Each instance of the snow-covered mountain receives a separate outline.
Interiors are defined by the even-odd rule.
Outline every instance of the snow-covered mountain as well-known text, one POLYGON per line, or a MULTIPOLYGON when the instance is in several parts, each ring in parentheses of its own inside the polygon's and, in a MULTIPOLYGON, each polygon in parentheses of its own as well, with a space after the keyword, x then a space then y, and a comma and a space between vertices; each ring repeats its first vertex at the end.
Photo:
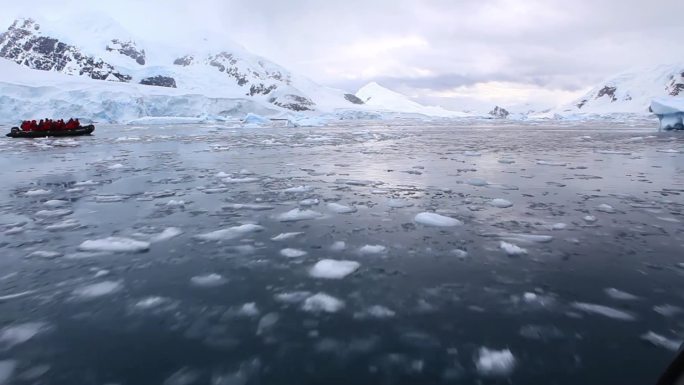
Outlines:
MULTIPOLYGON (((124 93, 129 91, 135 96, 164 95, 168 97, 183 95, 200 95, 208 99, 247 100, 244 104, 257 103, 273 111, 329 111, 337 109, 358 108, 362 103, 354 95, 318 84, 260 56, 254 55, 236 43, 225 41, 217 43, 206 40, 186 45, 174 43, 173 45, 155 44, 133 36, 113 20, 99 16, 97 26, 78 28, 64 28, 59 26, 74 25, 74 20, 57 20, 43 25, 32 19, 17 19, 0 37, 0 57, 28 69, 62 74, 70 77, 51 77, 50 82, 55 88, 49 101, 70 100, 69 95, 59 94, 59 89, 69 92, 81 90, 124 93), (129 84, 134 87, 110 87, 112 82, 129 84), (162 88, 174 88, 181 92, 168 92, 162 88), (132 85, 141 84, 143 88, 132 85)), ((10 92, 17 79, 16 71, 7 63, 3 63, 0 79, 6 104, 20 104, 26 94, 10 92)), ((102 119, 115 120, 120 118, 105 111, 91 111, 102 119)), ((82 102, 98 103, 87 92, 82 102)), ((37 82, 24 82, 23 87, 44 85, 37 82)), ((17 116, 1 116, 2 120, 17 120, 17 116)), ((196 111, 196 115, 208 112, 196 111)))
POLYGON ((384 87, 375 82, 371 82, 358 90, 355 96, 368 106, 381 110, 388 111, 398 111, 406 113, 420 114, 429 116, 442 117, 463 117, 472 116, 466 113, 448 110, 437 106, 426 106, 412 100, 407 96, 384 87))
POLYGON ((580 114, 612 114, 621 113, 640 114, 644 115, 649 114, 649 106, 653 98, 669 96, 684 97, 684 64, 675 64, 627 71, 607 79, 595 87, 586 94, 569 105, 560 107, 557 112, 561 114, 575 113, 580 114))

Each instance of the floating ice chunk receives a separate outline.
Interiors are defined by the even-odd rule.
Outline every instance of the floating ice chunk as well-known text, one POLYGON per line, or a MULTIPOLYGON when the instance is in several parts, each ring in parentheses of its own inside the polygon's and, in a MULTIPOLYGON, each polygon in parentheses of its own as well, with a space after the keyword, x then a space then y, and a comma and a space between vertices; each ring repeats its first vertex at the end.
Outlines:
POLYGON ((321 213, 311 210, 303 210, 296 208, 287 212, 277 215, 276 218, 278 221, 285 222, 308 220, 316 219, 322 217, 321 213))
POLYGON ((118 164, 115 164, 108 166, 108 169, 113 170, 121 169, 124 168, 124 165, 120 163, 116 163, 118 164))
POLYGON ((486 186, 489 184, 486 180, 479 178, 471 178, 467 180, 466 183, 473 186, 480 187, 486 186))
POLYGON ((478 356, 475 362, 478 373, 483 376, 490 377, 506 377, 513 373, 516 365, 516 360, 510 349, 498 350, 492 350, 485 347, 481 347, 478 352, 478 356))
POLYGON ((16 324, 7 326, 0 330, 0 347, 10 348, 28 341, 40 333, 47 331, 49 328, 48 324, 43 322, 27 322, 29 323, 16 324))
POLYGON ((505 199, 497 198, 498 199, 494 199, 489 203, 493 206, 499 208, 508 208, 513 206, 513 203, 505 199))
POLYGON ((186 204, 186 202, 182 200, 169 200, 166 204, 166 206, 171 207, 184 207, 186 204))
POLYGON ((553 241, 553 236, 547 235, 527 234, 507 233, 503 233, 498 235, 501 239, 509 241, 525 243, 547 243, 553 241))
POLYGON ((39 250, 33 252, 28 255, 27 254, 27 258, 36 258, 49 259, 53 259, 62 256, 63 254, 59 252, 51 251, 39 250))
POLYGON ((290 239, 305 234, 302 232, 289 232, 287 233, 282 233, 276 236, 271 238, 272 241, 282 241, 290 239))
POLYGON ((665 153, 678 153, 682 152, 674 149, 660 149, 655 151, 665 153))
POLYGON ((460 249, 455 249, 450 252, 458 258, 460 259, 464 259, 467 258, 468 254, 468 252, 464 250, 460 249))
POLYGON ((344 214, 353 213, 357 211, 356 208, 351 207, 344 205, 336 203, 328 203, 327 206, 330 211, 340 214, 344 214))
POLYGON ((680 313, 684 312, 684 309, 680 307, 672 305, 666 304, 662 305, 654 306, 653 309, 656 313, 660 314, 667 317, 671 317, 680 313))
POLYGON ((607 204, 602 204, 598 206, 597 206, 596 210, 601 212, 608 213, 615 213, 616 211, 613 207, 607 204))
POLYGON ((683 340, 679 340, 669 339, 652 331, 649 331, 641 336, 641 340, 642 339, 658 347, 664 348, 673 352, 677 352, 684 342, 683 340))
POLYGON ((296 258, 301 257, 307 254, 307 252, 302 250, 291 248, 286 248, 281 250, 280 249, 280 254, 285 257, 290 258, 296 258))
POLYGON ((227 279, 220 275, 215 273, 210 273, 210 274, 199 276, 195 276, 191 278, 191 282, 194 286, 205 287, 215 287, 223 285, 227 283, 227 279))
POLYGON ((73 295, 81 299, 87 300, 113 294, 123 289, 123 284, 119 281, 104 281, 97 283, 83 286, 78 288, 73 291, 73 295))
POLYGON ((635 316, 627 312, 602 305, 587 303, 575 302, 570 305, 574 308, 588 313, 601 315, 610 318, 623 321, 632 321, 636 319, 635 316))
POLYGON ((503 241, 501 241, 500 246, 501 249, 506 252, 507 255, 512 256, 518 256, 527 254, 527 250, 518 246, 514 244, 503 241))
POLYGON ((261 336, 265 332, 271 329, 276 325, 280 318, 277 313, 269 313, 260 318, 257 328, 256 334, 261 336))
POLYGON ((353 318, 360 318, 358 319, 369 318, 379 318, 377 319, 391 318, 395 316, 396 312, 384 306, 378 305, 374 305, 369 307, 362 312, 355 313, 353 318))
POLYGON ((425 212, 417 214, 414 218, 414 221, 427 226, 446 227, 459 226, 463 224, 460 220, 453 218, 430 212, 425 212))
POLYGON ((615 288, 606 288, 604 291, 610 298, 618 300, 625 300, 627 301, 636 300, 640 298, 632 294, 619 290, 615 288))
POLYGON ((228 177, 221 180, 225 183, 233 184, 238 183, 249 183, 258 182, 259 178, 254 177, 234 178, 228 177))
POLYGON ((345 184, 355 186, 368 186, 374 184, 374 181, 369 180, 365 180, 345 179, 336 179, 335 183, 340 184, 345 184))
POLYGON ((317 262, 309 271, 309 275, 314 278, 331 279, 342 279, 355 272, 360 267, 359 263, 355 261, 343 260, 324 259, 317 262))
POLYGON ((57 209, 55 210, 41 210, 36 213, 36 217, 43 218, 56 218, 65 216, 69 215, 73 213, 73 211, 68 209, 57 209))
POLYGON ((68 201, 62 200, 49 200, 43 203, 43 204, 48 207, 54 208, 58 207, 62 207, 68 205, 69 203, 68 201))
POLYGON ((24 196, 30 197, 41 196, 49 195, 53 192, 50 190, 40 189, 36 189, 34 190, 30 190, 24 193, 24 196))
POLYGON ((596 217, 591 215, 588 215, 583 217, 583 220, 588 223, 593 223, 597 221, 597 219, 596 217))
POLYGON ((263 211, 270 210, 274 209, 274 206, 263 204, 229 204, 222 207, 223 210, 244 210, 263 211))
POLYGON ((552 231, 553 230, 563 230, 567 228, 567 224, 563 223, 556 223, 551 226, 552 231))
POLYGON ((82 251, 92 251, 99 252, 97 251, 110 252, 143 252, 149 250, 150 246, 150 243, 121 237, 108 237, 103 239, 91 240, 87 240, 79 245, 78 249, 82 251))
POLYGON ((294 304, 302 302, 311 296, 311 292, 305 291, 296 291, 292 292, 277 293, 274 297, 276 301, 290 304, 294 304))
POLYGON ((338 252, 344 250, 346 247, 346 243, 343 241, 336 241, 331 245, 330 249, 331 251, 335 251, 338 252))
POLYGON ((626 151, 612 150, 599 150, 598 152, 599 154, 618 155, 631 155, 631 153, 626 151))
POLYGON ((94 186, 101 184, 92 180, 87 180, 85 181, 75 182, 73 186, 77 187, 94 186))
POLYGON ((551 161, 543 160, 538 160, 536 163, 539 165, 558 166, 566 166, 567 164, 568 163, 562 162, 551 161))
POLYGON ((112 203, 121 202, 129 198, 128 196, 124 195, 98 195, 93 198, 95 202, 100 203, 112 203))
POLYGON ((182 234, 184 232, 180 229, 175 227, 170 227, 165 229, 161 232, 161 233, 154 236, 150 239, 150 242, 160 242, 168 240, 178 236, 182 234))
POLYGON ((260 314, 260 312, 256 304, 257 303, 252 302, 250 303, 246 303, 241 306, 237 311, 238 315, 250 317, 254 317, 260 314))
POLYGON ((464 154, 466 156, 474 157, 478 157, 482 155, 480 152, 476 151, 465 151, 464 154))
POLYGON ((379 245, 365 245, 358 250, 362 254, 380 254, 385 253, 387 249, 385 246, 379 245))
POLYGON ((405 200, 399 199, 389 199, 387 203, 389 207, 394 208, 399 208, 410 207, 414 204, 410 202, 405 200))
POLYGON ((197 239, 207 241, 216 241, 231 240, 239 238, 245 236, 250 233, 257 232, 264 230, 263 226, 252 224, 243 224, 245 225, 236 226, 203 234, 197 235, 194 237, 197 239))
POLYGON ((318 205, 320 202, 320 200, 316 198, 308 198, 310 199, 305 199, 300 201, 299 204, 302 206, 306 206, 308 207, 318 205))
POLYGON ((66 220, 46 226, 45 229, 49 231, 57 231, 72 230, 78 228, 82 226, 80 222, 78 220, 72 219, 66 219, 66 220))
POLYGON ((144 309, 144 310, 158 307, 165 304, 169 303, 170 299, 164 297, 156 296, 151 296, 142 299, 135 303, 135 307, 139 309, 144 309))
POLYGON ((334 313, 339 311, 344 308, 345 305, 343 301, 336 298, 327 294, 320 292, 305 299, 302 308, 303 310, 316 313, 321 312, 334 313))
POLYGON ((0 360, 0 385, 9 384, 17 365, 18 364, 16 360, 0 360))
POLYGON ((301 186, 297 186, 284 189, 281 191, 288 193, 305 193, 313 191, 314 187, 305 185, 299 185, 301 186))

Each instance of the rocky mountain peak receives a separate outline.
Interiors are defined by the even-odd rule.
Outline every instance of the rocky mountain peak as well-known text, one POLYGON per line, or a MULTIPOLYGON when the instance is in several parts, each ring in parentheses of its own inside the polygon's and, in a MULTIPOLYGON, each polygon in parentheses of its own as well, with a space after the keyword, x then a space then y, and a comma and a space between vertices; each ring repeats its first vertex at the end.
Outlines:
POLYGON ((489 115, 496 119, 507 119, 510 114, 510 112, 503 108, 498 106, 495 106, 495 108, 489 112, 489 115))
POLYGON ((71 75, 86 76, 94 79, 127 82, 131 80, 130 76, 119 72, 111 65, 98 58, 86 55, 76 47, 54 38, 41 35, 40 26, 34 20, 30 19, 17 19, 4 34, 0 35, 0 57, 10 60, 33 69, 60 72, 71 75))

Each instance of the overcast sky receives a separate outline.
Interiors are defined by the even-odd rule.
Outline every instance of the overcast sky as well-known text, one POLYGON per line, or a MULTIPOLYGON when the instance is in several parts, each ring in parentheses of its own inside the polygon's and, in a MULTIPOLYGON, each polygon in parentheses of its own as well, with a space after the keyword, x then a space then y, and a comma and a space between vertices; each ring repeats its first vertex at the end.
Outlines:
POLYGON ((67 10, 95 8, 109 14, 134 33, 172 40, 209 34, 238 42, 250 50, 320 83, 352 91, 372 80, 422 101, 459 109, 470 100, 490 100, 503 105, 528 102, 552 104, 569 100, 609 75, 637 66, 682 62, 684 0, 465 0, 133 0, 105 1, 1 0, 4 4, 0 22, 7 26, 16 15, 37 13, 58 14, 67 10))

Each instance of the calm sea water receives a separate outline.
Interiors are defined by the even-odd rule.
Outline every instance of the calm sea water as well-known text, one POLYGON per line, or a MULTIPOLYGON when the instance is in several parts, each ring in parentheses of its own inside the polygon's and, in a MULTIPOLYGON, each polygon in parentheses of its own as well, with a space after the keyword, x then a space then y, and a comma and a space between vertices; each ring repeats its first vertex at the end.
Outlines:
POLYGON ((679 133, 655 133, 654 122, 534 124, 409 122, 380 122, 321 128, 239 128, 217 125, 153 126, 99 126, 94 137, 53 140, 0 140, 0 383, 7 384, 509 384, 653 384, 684 337, 684 137, 679 133), (318 278, 311 268, 323 259, 356 262, 348 275, 334 279, 318 278), (427 226, 415 217, 425 211, 460 220, 460 226, 427 226))

